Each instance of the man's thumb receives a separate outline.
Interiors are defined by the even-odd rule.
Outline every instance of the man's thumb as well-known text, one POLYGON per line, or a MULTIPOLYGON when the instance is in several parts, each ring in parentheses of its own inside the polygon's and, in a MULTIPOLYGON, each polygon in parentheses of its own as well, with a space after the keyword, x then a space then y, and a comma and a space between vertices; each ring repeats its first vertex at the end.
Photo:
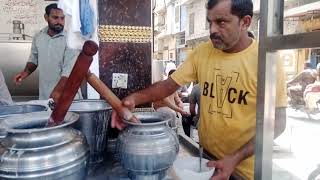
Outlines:
POLYGON ((207 167, 218 167, 218 165, 219 165, 217 161, 210 161, 208 162, 207 163, 207 167))
POLYGON ((134 107, 134 102, 133 102, 129 100, 124 100, 123 105, 129 108, 129 109, 133 109, 134 107))

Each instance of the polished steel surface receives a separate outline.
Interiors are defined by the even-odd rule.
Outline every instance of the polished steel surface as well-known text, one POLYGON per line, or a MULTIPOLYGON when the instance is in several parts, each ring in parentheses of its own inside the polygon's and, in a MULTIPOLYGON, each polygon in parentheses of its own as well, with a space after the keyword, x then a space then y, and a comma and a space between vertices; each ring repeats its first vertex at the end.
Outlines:
POLYGON ((2 118, 10 116, 17 114, 21 114, 34 112, 45 111, 47 110, 47 107, 42 105, 37 105, 26 104, 22 105, 16 105, 0 106, 0 118, 2 118))
POLYGON ((0 62, 0 67, 3 73, 9 90, 12 96, 38 96, 38 75, 39 77, 38 71, 33 72, 28 78, 23 81, 21 86, 16 86, 13 82, 13 78, 15 74, 23 70, 30 55, 31 43, 30 41, 9 41, 5 42, 1 41, 0 44, 0 56, 2 60, 0 62))
POLYGON ((58 126, 50 127, 45 127, 50 116, 50 112, 43 111, 12 116, 4 119, 0 123, 0 155, 1 159, 0 168, 0 179, 14 179, 25 180, 46 179, 50 180, 57 179, 72 180, 85 179, 87 174, 87 168, 89 153, 89 148, 83 135, 77 130, 70 128, 70 125, 76 122, 79 117, 76 113, 67 112, 64 123, 58 126))
POLYGON ((108 137, 107 148, 107 153, 105 153, 109 156, 113 157, 115 159, 120 160, 120 152, 118 148, 119 148, 118 143, 118 139, 116 138, 112 138, 108 137))
MULTIPOLYGON (((272 175, 272 162, 274 129, 275 113, 276 77, 276 64, 276 60, 278 60, 277 53, 274 48, 271 52, 272 46, 278 46, 279 41, 273 42, 276 44, 268 44, 269 39, 276 36, 281 37, 280 39, 284 40, 288 37, 283 36, 283 0, 263 0, 260 5, 261 18, 259 30, 259 40, 258 71, 257 92, 256 121, 255 154, 255 161, 254 178, 261 180, 269 180, 272 175)), ((289 45, 282 44, 283 47, 289 45)))
POLYGON ((166 174, 166 170, 170 168, 179 151, 179 143, 175 132, 167 125, 169 118, 166 114, 158 112, 138 112, 133 114, 142 122, 140 123, 127 122, 129 126, 120 134, 119 139, 120 160, 123 167, 129 171, 129 176, 133 179, 156 179, 158 180, 163 179, 166 174))
POLYGON ((78 100, 74 101, 69 109, 69 111, 77 113, 80 115, 79 121, 78 121, 72 126, 76 129, 82 132, 86 138, 90 148, 90 165, 94 165, 103 162, 105 155, 107 151, 107 128, 111 117, 111 113, 112 109, 110 105, 105 102, 107 101, 101 100, 78 100))
MULTIPOLYGON (((117 158, 115 158, 112 154, 108 153, 107 156, 107 160, 104 161, 103 166, 97 169, 95 169, 93 173, 89 174, 87 180, 132 180, 132 178, 127 177, 130 175, 127 170, 124 169, 119 162, 117 158)), ((179 134, 179 144, 180 142, 179 148, 179 152, 176 159, 183 159, 187 157, 193 156, 198 156, 198 144, 190 139, 190 138, 185 136, 181 134, 179 134), (183 138, 181 138, 181 135, 188 139, 190 140, 186 140, 183 138)), ((177 176, 173 168, 169 168, 166 175, 162 180, 180 180, 177 176)), ((159 176, 159 174, 155 174, 154 176, 136 176, 147 180, 153 180, 151 179, 147 179, 150 177, 154 177, 159 176)), ((211 159, 205 152, 203 156, 207 159, 211 159)), ((234 180, 231 177, 230 180, 234 180)))
POLYGON ((199 166, 199 172, 202 172, 202 164, 203 152, 203 148, 201 145, 199 148, 199 164, 200 168, 199 166))
POLYGON ((304 33, 285 35, 277 35, 273 36, 266 39, 265 44, 268 51, 272 51, 290 49, 294 49, 311 48, 315 48, 320 47, 320 43, 319 39, 320 35, 320 31, 316 31, 312 32, 304 33))

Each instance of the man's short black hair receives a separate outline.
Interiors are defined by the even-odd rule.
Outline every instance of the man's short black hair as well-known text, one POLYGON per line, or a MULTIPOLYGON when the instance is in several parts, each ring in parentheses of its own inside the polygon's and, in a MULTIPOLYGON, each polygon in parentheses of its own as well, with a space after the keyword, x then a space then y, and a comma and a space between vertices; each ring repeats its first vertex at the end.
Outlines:
POLYGON ((313 68, 312 63, 309 61, 308 61, 304 63, 305 68, 309 69, 313 68))
POLYGON ((173 69, 169 71, 168 74, 169 75, 173 74, 173 73, 177 70, 173 69))
MULTIPOLYGON (((251 16, 252 18, 253 14, 253 5, 252 0, 231 0, 231 13, 234 15, 238 16, 240 19, 247 15, 251 16)), ((225 0, 208 0, 207 7, 208 11, 209 10, 216 6, 219 2, 223 1, 225 0)))
POLYGON ((248 31, 248 36, 252 38, 253 39, 255 39, 255 37, 253 33, 254 32, 248 31))
POLYGON ((49 16, 52 9, 57 9, 61 10, 61 9, 57 7, 59 6, 55 3, 51 3, 53 4, 48 4, 50 5, 46 6, 45 11, 46 15, 48 15, 49 16))

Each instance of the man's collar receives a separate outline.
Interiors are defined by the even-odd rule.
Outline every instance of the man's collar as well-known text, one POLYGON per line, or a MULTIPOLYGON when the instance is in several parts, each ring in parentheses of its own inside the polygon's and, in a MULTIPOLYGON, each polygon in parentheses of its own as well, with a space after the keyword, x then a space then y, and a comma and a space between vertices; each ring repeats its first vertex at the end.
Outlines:
MULTIPOLYGON (((65 36, 66 34, 66 33, 63 29, 63 31, 51 37, 54 38, 61 36, 65 36)), ((44 28, 40 31, 43 33, 44 33, 48 35, 48 31, 49 27, 48 26, 44 28)))

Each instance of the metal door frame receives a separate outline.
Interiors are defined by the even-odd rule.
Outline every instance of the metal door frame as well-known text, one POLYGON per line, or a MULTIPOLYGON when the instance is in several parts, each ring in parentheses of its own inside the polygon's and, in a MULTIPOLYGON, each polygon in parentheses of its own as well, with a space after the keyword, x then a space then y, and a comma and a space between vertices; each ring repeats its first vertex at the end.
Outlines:
POLYGON ((255 180, 270 180, 272 177, 272 164, 273 142, 275 111, 275 101, 276 77, 274 76, 276 73, 276 62, 277 58, 276 54, 278 50, 308 48, 320 47, 320 31, 297 34, 283 35, 283 24, 284 4, 284 0, 260 0, 260 16, 259 39, 259 51, 258 74, 257 96, 256 131, 255 160, 255 180))

